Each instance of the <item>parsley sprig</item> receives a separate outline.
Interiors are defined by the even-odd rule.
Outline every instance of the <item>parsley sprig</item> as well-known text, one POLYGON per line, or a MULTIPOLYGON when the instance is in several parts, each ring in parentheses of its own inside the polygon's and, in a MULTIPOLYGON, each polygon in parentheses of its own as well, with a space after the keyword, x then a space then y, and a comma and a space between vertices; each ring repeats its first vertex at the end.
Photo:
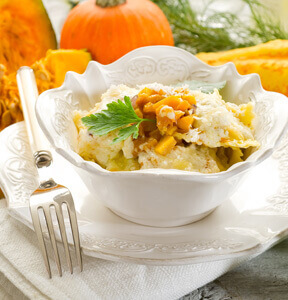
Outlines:
MULTIPOLYGON (((139 127, 142 122, 145 121, 155 122, 155 120, 149 119, 144 119, 139 117, 135 112, 130 99, 128 96, 125 96, 123 101, 120 100, 111 102, 112 103, 107 104, 107 109, 103 110, 98 113, 92 114, 81 119, 83 123, 88 129, 88 131, 96 135, 101 136, 105 135, 117 129, 120 129, 117 137, 113 139, 112 143, 116 143, 125 140, 132 135, 133 139, 137 139, 139 134, 139 127)), ((215 88, 221 90, 225 85, 227 81, 218 82, 214 83, 210 83, 199 81, 191 80, 193 81, 185 81, 177 86, 188 85, 190 90, 200 89, 203 93, 213 93, 215 88)))
POLYGON ((113 144, 127 139, 131 134, 134 139, 137 139, 139 132, 139 128, 140 124, 144 121, 150 121, 155 122, 155 120, 147 119, 140 118, 135 112, 132 105, 130 98, 127 96, 124 97, 124 102, 120 100, 112 102, 107 105, 107 109, 103 110, 98 113, 92 114, 81 119, 84 125, 88 127, 88 130, 92 133, 96 135, 102 136, 107 134, 117 129, 121 128, 119 132, 117 137, 113 139, 113 144))

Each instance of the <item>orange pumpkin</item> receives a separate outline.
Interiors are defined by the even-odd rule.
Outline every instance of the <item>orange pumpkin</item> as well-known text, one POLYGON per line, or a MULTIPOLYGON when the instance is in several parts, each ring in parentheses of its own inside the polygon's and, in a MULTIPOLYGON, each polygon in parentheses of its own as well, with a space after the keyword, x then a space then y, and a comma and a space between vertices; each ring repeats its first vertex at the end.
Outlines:
POLYGON ((57 45, 55 34, 45 9, 41 0, 0 0, 0 64, 4 65, 8 73, 15 72, 20 67, 24 65, 30 65, 45 55, 48 49, 55 49, 57 45))
POLYGON ((149 0, 89 0, 79 4, 71 10, 66 20, 61 33, 60 48, 66 48, 81 49, 86 48, 92 55, 93 59, 103 64, 108 64, 116 60, 130 51, 139 47, 153 45, 174 45, 172 32, 169 23, 161 9, 149 0))

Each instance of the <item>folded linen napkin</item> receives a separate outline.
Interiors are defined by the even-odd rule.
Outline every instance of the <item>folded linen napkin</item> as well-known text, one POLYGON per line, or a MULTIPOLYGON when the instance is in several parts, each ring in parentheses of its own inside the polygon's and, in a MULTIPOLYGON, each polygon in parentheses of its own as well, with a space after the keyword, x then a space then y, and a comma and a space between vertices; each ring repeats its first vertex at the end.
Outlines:
MULTIPOLYGON (((119 300, 124 299, 177 299, 215 279, 236 266, 253 257, 244 257, 184 266, 149 266, 107 261, 90 257, 84 256, 84 271, 80 274, 76 267, 73 275, 70 274, 66 267, 65 261, 63 261, 64 271, 63 278, 59 277, 54 261, 50 256, 53 278, 49 280, 38 246, 37 239, 33 231, 9 216, 4 200, 0 200, 0 285, 4 286, 7 294, 19 299, 80 299, 84 300, 99 299, 119 300)), ((64 258, 63 254, 60 248, 60 255, 64 258)))

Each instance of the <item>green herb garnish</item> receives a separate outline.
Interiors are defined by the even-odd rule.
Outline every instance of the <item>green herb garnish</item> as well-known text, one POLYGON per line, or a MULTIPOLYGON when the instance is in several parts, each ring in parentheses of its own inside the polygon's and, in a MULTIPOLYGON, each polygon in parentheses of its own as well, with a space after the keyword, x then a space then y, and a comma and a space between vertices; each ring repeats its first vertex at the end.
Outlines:
POLYGON ((217 4, 217 0, 210 0, 202 12, 195 11, 191 6, 189 0, 151 0, 160 7, 165 14, 171 26, 176 46, 180 47, 194 54, 201 52, 212 52, 252 46, 272 40, 277 39, 288 39, 288 33, 283 27, 276 15, 267 7, 256 0, 242 0, 249 7, 251 14, 251 22, 244 22, 239 15, 233 13, 216 11, 211 8, 212 4, 217 4))
POLYGON ((190 90, 197 90, 197 89, 201 90, 201 92, 209 94, 214 92, 214 89, 221 90, 226 85, 226 81, 217 82, 215 83, 211 83, 193 80, 189 81, 185 81, 178 84, 177 86, 188 85, 188 86, 190 90))
POLYGON ((102 111, 98 113, 92 114, 81 119, 84 125, 87 126, 89 131, 96 135, 102 136, 107 134, 115 130, 120 128, 117 138, 113 139, 113 144, 127 139, 131 134, 134 139, 137 139, 139 132, 139 128, 140 124, 144 121, 148 121, 155 122, 155 120, 147 119, 140 118, 135 112, 132 105, 130 98, 127 96, 124 97, 124 102, 120 100, 112 102, 107 105, 107 109, 102 111))
MULTIPOLYGON (((127 95, 124 98, 124 102, 120 100, 111 102, 112 103, 107 104, 107 109, 100 111, 102 112, 97 113, 81 118, 83 124, 89 129, 87 130, 96 135, 102 136, 107 134, 117 129, 120 129, 117 137, 113 139, 113 143, 116 143, 125 140, 132 135, 133 139, 137 139, 139 134, 139 127, 142 122, 145 121, 155 122, 155 120, 149 119, 144 119, 139 117, 135 112, 130 99, 127 95)), ((192 80, 193 81, 186 81, 178 84, 178 86, 188 85, 191 90, 199 89, 205 93, 212 93, 215 88, 219 90, 225 87, 226 81, 215 83, 210 83, 192 80)))

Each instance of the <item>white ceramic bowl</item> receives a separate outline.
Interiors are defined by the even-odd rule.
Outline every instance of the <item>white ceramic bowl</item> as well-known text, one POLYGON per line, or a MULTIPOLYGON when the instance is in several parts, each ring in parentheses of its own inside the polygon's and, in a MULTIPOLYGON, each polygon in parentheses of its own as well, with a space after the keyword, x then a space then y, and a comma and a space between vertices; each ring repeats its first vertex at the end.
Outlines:
MULTIPOLYGON (((178 226, 199 220, 208 214, 230 196, 235 190, 246 172, 268 157, 287 128, 288 104, 287 98, 283 95, 263 90, 258 75, 254 74, 243 76, 238 74, 234 65, 230 63, 217 67, 208 66, 189 53, 176 47, 162 46, 152 46, 137 49, 129 53, 114 63, 107 65, 102 65, 96 62, 90 62, 84 74, 80 75, 73 72, 68 72, 64 83, 60 88, 49 90, 41 94, 36 106, 36 114, 41 127, 50 142, 57 152, 70 162, 75 167, 91 193, 101 200, 105 206, 124 218, 144 225, 166 227, 178 226), (176 170, 156 169, 142 170, 127 172, 111 172, 104 169, 95 163, 83 160, 74 150, 77 144, 77 131, 72 119, 72 112, 77 109, 88 110, 100 100, 100 95, 108 89, 110 85, 122 83, 132 86, 138 84, 157 82, 169 84, 185 80, 198 80, 210 82, 227 81, 225 88, 221 92, 225 100, 239 104, 251 101, 255 103, 256 118, 255 123, 255 137, 261 144, 260 149, 253 153, 245 162, 237 163, 224 172, 213 174, 205 174, 176 170)), ((95 202, 90 202, 91 210, 96 209, 95 202)))

